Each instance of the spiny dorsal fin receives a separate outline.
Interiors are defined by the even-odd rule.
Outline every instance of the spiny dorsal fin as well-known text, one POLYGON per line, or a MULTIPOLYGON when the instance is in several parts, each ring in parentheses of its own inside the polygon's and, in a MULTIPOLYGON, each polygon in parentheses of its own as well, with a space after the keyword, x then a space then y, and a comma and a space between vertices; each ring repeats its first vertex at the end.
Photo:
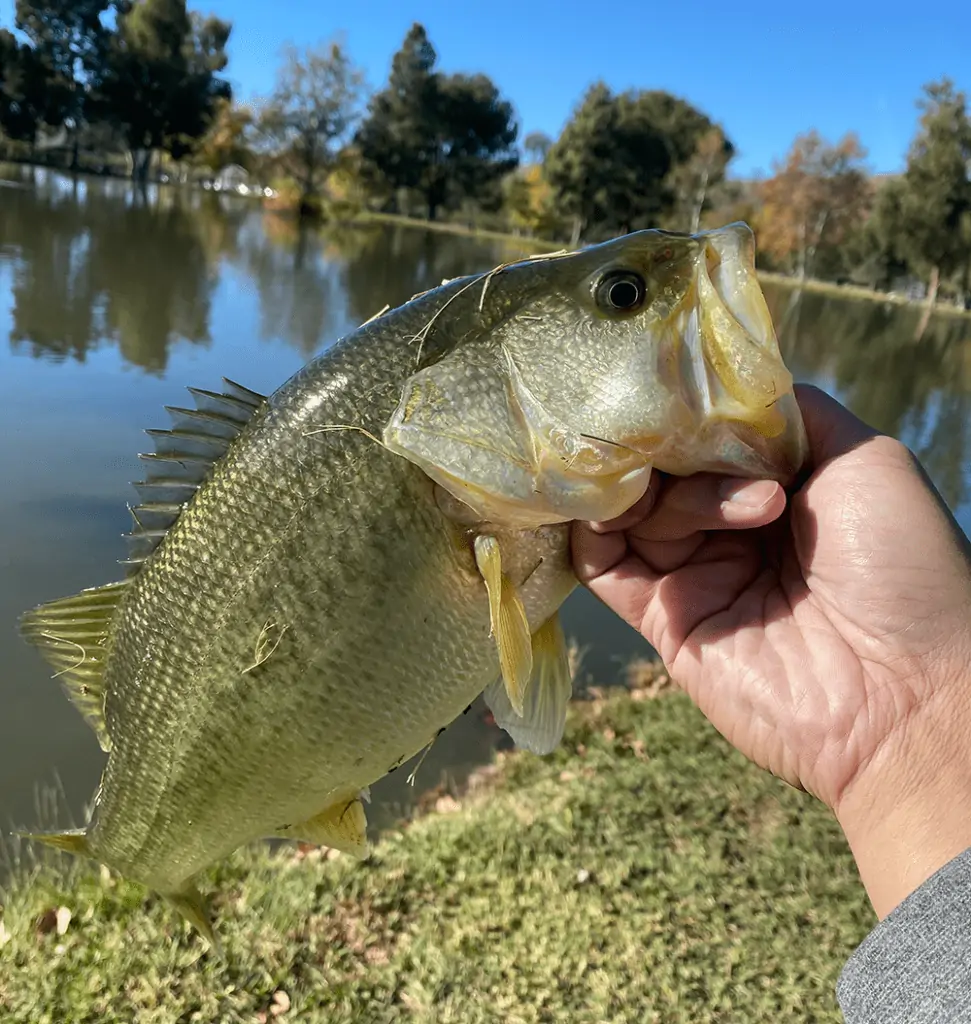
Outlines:
POLYGON ((253 414, 266 400, 264 396, 224 378, 224 392, 220 393, 189 387, 197 408, 166 407, 173 421, 170 430, 151 429, 146 432, 155 439, 156 451, 138 456, 149 466, 145 480, 135 484, 140 500, 138 505, 130 508, 135 525, 128 536, 129 556, 123 562, 133 575, 154 551, 214 465, 244 428, 253 414))
POLYGON ((105 695, 103 677, 107 640, 113 615, 128 582, 123 581, 92 589, 38 607, 22 615, 20 626, 23 637, 39 649, 46 661, 53 666, 69 697, 95 732, 103 750, 108 751, 111 746, 104 715, 105 695))

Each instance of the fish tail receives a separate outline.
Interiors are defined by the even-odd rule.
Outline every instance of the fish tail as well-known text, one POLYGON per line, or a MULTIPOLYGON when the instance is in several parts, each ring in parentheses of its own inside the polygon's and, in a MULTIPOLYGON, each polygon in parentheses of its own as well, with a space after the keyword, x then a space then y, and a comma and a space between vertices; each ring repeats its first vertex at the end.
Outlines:
POLYGON ((212 924, 210 911, 206 900, 194 885, 190 885, 175 893, 165 893, 165 897, 180 913, 188 922, 198 930, 209 943, 217 957, 221 960, 225 960, 225 953, 221 943, 214 931, 212 924))
POLYGON ((35 833, 19 832, 14 833, 18 838, 39 842, 52 847, 78 856, 93 857, 94 855, 89 844, 85 829, 73 829, 57 832, 39 832, 35 833))

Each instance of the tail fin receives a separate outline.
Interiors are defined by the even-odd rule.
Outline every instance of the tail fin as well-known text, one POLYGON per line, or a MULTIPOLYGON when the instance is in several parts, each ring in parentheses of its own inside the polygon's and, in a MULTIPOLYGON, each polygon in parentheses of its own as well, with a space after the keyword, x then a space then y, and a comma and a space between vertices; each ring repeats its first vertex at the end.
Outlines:
POLYGON ((73 829, 59 832, 45 832, 35 833, 19 832, 13 833, 20 838, 39 842, 63 851, 80 856, 90 857, 94 856, 88 843, 85 829, 73 829))

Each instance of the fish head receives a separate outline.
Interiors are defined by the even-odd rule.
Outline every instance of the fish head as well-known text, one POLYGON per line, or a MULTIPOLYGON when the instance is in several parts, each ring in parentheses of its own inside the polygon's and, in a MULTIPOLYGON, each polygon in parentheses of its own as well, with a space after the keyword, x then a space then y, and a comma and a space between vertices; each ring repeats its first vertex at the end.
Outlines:
POLYGON ((651 468, 682 476, 704 471, 790 483, 803 467, 808 451, 805 429, 756 273, 752 231, 741 223, 695 234, 639 231, 575 253, 533 259, 499 269, 483 285, 480 315, 488 321, 484 329, 409 381, 384 441, 419 464, 441 484, 486 517, 524 526, 570 519, 605 519, 624 511, 646 490, 651 468))

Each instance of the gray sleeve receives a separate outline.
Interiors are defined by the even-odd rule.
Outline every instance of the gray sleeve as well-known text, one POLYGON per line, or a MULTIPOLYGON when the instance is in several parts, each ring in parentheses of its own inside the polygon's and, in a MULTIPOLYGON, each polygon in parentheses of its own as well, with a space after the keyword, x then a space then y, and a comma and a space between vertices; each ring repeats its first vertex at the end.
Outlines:
POLYGON ((847 1024, 952 1024, 971 1021, 971 848, 945 865, 879 923, 845 964, 837 985, 837 998, 847 1024))

